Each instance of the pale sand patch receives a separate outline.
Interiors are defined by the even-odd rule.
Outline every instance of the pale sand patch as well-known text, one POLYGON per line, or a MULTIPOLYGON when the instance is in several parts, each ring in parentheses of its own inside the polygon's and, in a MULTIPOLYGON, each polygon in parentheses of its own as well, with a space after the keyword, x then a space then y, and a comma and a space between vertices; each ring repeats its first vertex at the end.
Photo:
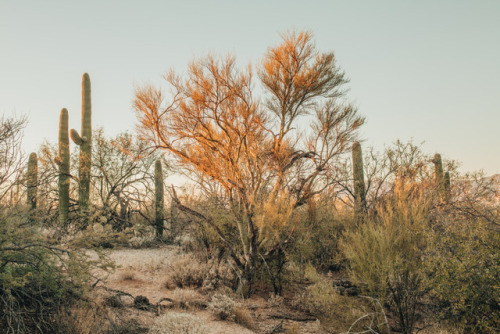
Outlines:
MULTIPOLYGON (((175 300, 174 290, 168 290, 164 285, 169 268, 169 262, 178 255, 182 254, 179 248, 174 246, 165 246, 160 248, 142 249, 123 249, 111 250, 109 254, 110 258, 115 261, 118 267, 114 273, 108 277, 104 283, 106 287, 126 292, 134 296, 142 295, 148 298, 151 304, 155 304, 162 298, 167 297, 175 300)), ((171 311, 194 314, 205 320, 209 330, 208 334, 231 334, 236 333, 240 334, 266 333, 276 325, 280 323, 280 319, 270 319, 267 314, 271 310, 265 300, 259 297, 254 297, 244 303, 248 306, 253 305, 252 312, 256 324, 259 329, 253 331, 233 322, 217 320, 209 311, 203 310, 192 311, 175 309, 171 311)), ((299 332, 303 334, 324 333, 315 322, 310 323, 299 323, 299 332)), ((143 319, 151 324, 155 316, 154 313, 134 310, 142 315, 143 319)), ((283 328, 290 328, 294 323, 285 319, 283 328)))

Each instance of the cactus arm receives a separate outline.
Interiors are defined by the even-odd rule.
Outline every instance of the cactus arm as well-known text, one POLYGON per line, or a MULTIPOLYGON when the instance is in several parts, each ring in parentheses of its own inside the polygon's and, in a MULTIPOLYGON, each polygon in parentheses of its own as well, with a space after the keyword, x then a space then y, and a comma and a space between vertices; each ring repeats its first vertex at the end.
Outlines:
POLYGON ((79 134, 77 130, 73 129, 70 130, 70 135, 72 140, 76 145, 81 146, 86 140, 86 138, 84 137, 82 138, 79 134))

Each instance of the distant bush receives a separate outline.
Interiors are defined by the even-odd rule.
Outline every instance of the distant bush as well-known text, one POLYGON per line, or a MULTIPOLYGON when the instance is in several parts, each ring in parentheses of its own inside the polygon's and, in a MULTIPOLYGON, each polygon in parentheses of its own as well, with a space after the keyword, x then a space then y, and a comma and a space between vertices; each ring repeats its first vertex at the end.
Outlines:
POLYGON ((204 325, 204 321, 200 318, 196 316, 190 314, 184 313, 170 312, 156 318, 153 324, 150 329, 149 334, 203 334, 208 333, 208 328, 204 325))

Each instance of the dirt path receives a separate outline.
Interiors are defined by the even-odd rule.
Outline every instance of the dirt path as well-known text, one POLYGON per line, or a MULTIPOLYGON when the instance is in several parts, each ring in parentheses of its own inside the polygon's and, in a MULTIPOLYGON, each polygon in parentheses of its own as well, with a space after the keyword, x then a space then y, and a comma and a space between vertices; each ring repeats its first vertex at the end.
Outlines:
MULTIPOLYGON (((110 257, 118 267, 115 272, 108 277, 104 283, 105 287, 125 292, 135 296, 141 295, 147 297, 152 304, 156 304, 161 298, 173 298, 173 291, 166 288, 165 283, 169 268, 169 262, 181 253, 178 247, 170 246, 165 246, 160 248, 148 249, 120 249, 111 251, 110 257)), ((277 310, 270 310, 264 298, 253 298, 244 302, 243 305, 249 306, 250 312, 255 321, 256 329, 250 330, 231 321, 219 321, 208 310, 176 310, 176 312, 184 312, 193 314, 205 320, 211 334, 228 334, 239 333, 243 334, 260 333, 267 333, 274 327, 279 324, 281 320, 271 318, 267 315, 277 310)), ((316 323, 293 323, 286 319, 283 323, 283 328, 295 328, 300 325, 300 329, 293 333, 322 333, 316 323)), ((142 316, 143 322, 154 322, 154 313, 149 312, 142 316)))

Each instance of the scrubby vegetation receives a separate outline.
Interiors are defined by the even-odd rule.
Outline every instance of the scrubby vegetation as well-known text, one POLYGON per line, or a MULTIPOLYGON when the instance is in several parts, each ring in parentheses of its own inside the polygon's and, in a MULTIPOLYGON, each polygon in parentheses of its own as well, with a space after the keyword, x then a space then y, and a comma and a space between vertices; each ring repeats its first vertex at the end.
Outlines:
POLYGON ((84 74, 82 136, 72 129, 71 136, 81 150, 69 152, 68 113, 64 108, 60 116, 59 145, 45 143, 26 160, 20 146, 25 119, 0 118, 0 333, 209 333, 212 326, 228 326, 233 332, 286 333, 492 333, 500 331, 500 204, 498 181, 479 174, 460 174, 454 161, 444 159, 438 154, 426 155, 417 144, 396 142, 380 153, 357 141, 357 132, 365 120, 343 97, 343 85, 348 82, 332 54, 317 51, 309 33, 285 34, 281 45, 269 49, 257 71, 265 97, 254 95, 252 72, 238 71, 233 58, 221 59, 210 56, 192 64, 185 78, 170 73, 166 78, 176 93, 167 100, 159 88, 139 87, 134 104, 142 127, 140 137, 125 132, 109 139, 102 129, 91 129, 90 76, 84 74), (179 171, 194 181, 184 188, 166 186, 165 177, 179 171), (302 132, 305 123, 311 131, 302 132))

